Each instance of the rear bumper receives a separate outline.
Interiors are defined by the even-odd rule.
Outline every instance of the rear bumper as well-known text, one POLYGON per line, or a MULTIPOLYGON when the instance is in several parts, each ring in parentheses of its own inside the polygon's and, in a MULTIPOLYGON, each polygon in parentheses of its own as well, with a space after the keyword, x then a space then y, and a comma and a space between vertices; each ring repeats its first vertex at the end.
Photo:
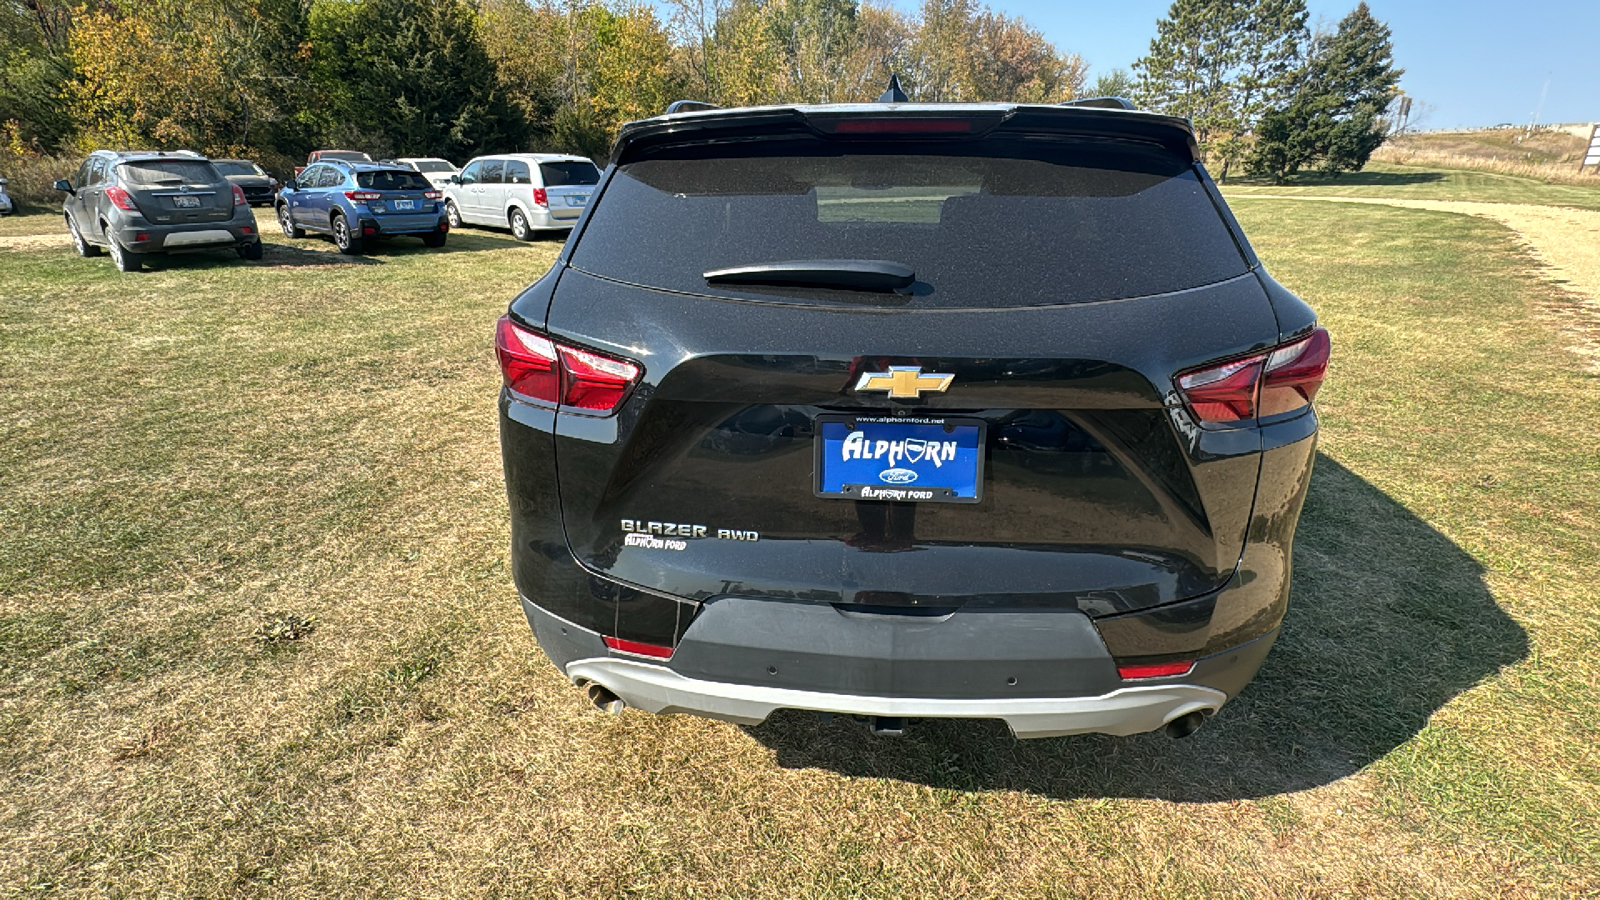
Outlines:
POLYGON ((780 709, 880 717, 1002 719, 1019 739, 1092 732, 1125 735, 1152 731, 1193 712, 1215 713, 1256 674, 1276 636, 1275 632, 1197 662, 1189 676, 1129 683, 1118 678, 1111 657, 1085 617, 1071 612, 1042 616, 1034 623, 1018 623, 1016 613, 978 615, 952 626, 953 616, 932 624, 894 615, 860 622, 825 605, 772 603, 771 617, 738 603, 724 616, 703 616, 689 629, 671 660, 648 660, 608 649, 600 634, 553 615, 523 598, 524 610, 545 654, 576 684, 601 684, 628 705, 657 714, 690 714, 748 725, 759 723, 780 709), (729 646, 726 638, 759 632, 772 634, 765 646, 729 646), (1047 645, 1058 648, 1056 664, 1030 667, 1030 657, 1047 645), (851 689, 819 690, 814 686, 831 678, 831 687, 851 689), (1070 676, 1051 683, 1052 671, 1070 676))
POLYGON ((958 699, 940 698, 904 698, 820 693, 742 684, 717 683, 684 677, 664 667, 624 659, 604 658, 579 660, 567 666, 567 675, 578 683, 599 683, 630 705, 658 714, 686 713, 747 725, 759 724, 780 708, 855 715, 912 718, 978 718, 1003 720, 1018 738, 1039 738, 1091 732, 1128 735, 1157 730, 1173 720, 1194 712, 1214 713, 1228 698, 1216 689, 1186 684, 1130 687, 1091 697, 958 699))
POLYGON ((141 253, 217 249, 253 243, 260 239, 254 228, 254 219, 245 220, 236 216, 234 220, 182 226, 165 226, 145 224, 129 224, 116 229, 117 240, 127 249, 141 253), (141 234, 146 236, 146 240, 137 240, 141 234))
POLYGON ((362 216, 359 221, 364 234, 389 235, 414 235, 448 230, 448 222, 442 212, 414 215, 362 216), (368 228, 374 229, 368 232, 368 228))

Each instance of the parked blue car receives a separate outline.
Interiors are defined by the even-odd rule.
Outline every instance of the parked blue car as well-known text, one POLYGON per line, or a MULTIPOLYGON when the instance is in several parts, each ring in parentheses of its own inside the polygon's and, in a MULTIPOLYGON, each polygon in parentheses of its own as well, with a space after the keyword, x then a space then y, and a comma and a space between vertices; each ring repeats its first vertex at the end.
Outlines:
POLYGON ((303 238, 307 231, 330 234, 341 253, 354 254, 362 253, 368 240, 397 235, 417 235, 429 247, 443 247, 449 228, 440 193, 419 172, 399 166, 328 159, 308 167, 279 191, 275 204, 278 221, 286 237, 303 238))

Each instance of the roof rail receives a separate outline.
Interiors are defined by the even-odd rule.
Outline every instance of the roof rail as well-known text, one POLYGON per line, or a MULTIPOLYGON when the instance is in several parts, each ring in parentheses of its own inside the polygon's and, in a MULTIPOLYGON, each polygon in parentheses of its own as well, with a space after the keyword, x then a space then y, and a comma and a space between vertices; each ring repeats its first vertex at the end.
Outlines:
POLYGON ((681 99, 671 103, 662 115, 669 115, 677 113, 721 108, 719 105, 704 101, 685 99, 681 99))
POLYGON ((1071 100, 1058 104, 1063 106, 1131 110, 1138 109, 1132 102, 1122 97, 1104 96, 1071 100))

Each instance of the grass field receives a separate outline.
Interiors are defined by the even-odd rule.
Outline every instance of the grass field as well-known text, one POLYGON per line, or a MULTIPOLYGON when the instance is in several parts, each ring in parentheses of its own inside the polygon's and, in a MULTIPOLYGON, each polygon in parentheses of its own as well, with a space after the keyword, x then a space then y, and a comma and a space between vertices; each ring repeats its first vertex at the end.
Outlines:
MULTIPOLYGON (((1235 209, 1274 274, 1317 306, 1335 341, 1335 361, 1320 400, 1324 439, 1297 547, 1295 595, 1283 636, 1257 682, 1192 739, 1080 737, 1018 743, 993 723, 927 722, 897 742, 794 714, 748 730, 698 719, 599 715, 538 655, 509 581, 490 327, 510 296, 547 267, 557 247, 469 229, 438 253, 406 240, 364 260, 341 259, 318 240, 271 246, 263 263, 193 256, 132 277, 59 246, 0 247, 0 841, 0 893, 9 896, 469 897, 1570 896, 1600 891, 1600 630, 1593 585, 1600 581, 1600 380, 1576 366, 1551 318, 1572 308, 1491 221, 1369 205, 1289 203, 1236 198, 1235 209)), ((54 218, 0 221, 0 236, 56 231, 54 218)))
POLYGON ((1554 183, 1535 177, 1474 170, 1402 165, 1374 161, 1361 172, 1329 176, 1312 173, 1301 175, 1280 186, 1236 180, 1223 187, 1229 197, 1256 194, 1287 196, 1300 195, 1470 201, 1539 204, 1600 210, 1600 176, 1593 177, 1593 185, 1554 183))

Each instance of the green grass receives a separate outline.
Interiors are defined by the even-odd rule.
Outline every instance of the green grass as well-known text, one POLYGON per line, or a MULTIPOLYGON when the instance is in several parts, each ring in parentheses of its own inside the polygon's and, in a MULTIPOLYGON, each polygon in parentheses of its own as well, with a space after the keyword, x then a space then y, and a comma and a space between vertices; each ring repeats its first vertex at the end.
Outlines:
POLYGON ((365 261, 344 260, 313 239, 246 265, 224 254, 175 260, 133 277, 59 247, 0 253, 0 893, 8 895, 803 897, 1012 896, 1574 896, 1600 889, 1600 759, 1596 525, 1600 522, 1600 381, 1578 368, 1543 312, 1570 302, 1534 276, 1501 227, 1481 219, 1383 207, 1286 204, 1238 199, 1235 209, 1274 274, 1315 304, 1335 338, 1335 363, 1321 397, 1323 443, 1297 546, 1295 596, 1284 634, 1258 681, 1193 739, 1080 737, 1018 744, 993 723, 929 722, 898 742, 788 714, 752 730, 683 717, 600 716, 538 654, 509 583, 490 329, 509 297, 547 267, 557 247, 466 229, 440 254, 400 240, 365 261))
POLYGON ((1482 171, 1399 165, 1372 161, 1363 171, 1330 177, 1314 174, 1302 175, 1280 186, 1236 180, 1224 186, 1224 192, 1229 198, 1254 194, 1288 196, 1303 195, 1538 204, 1600 210, 1600 176, 1593 187, 1546 182, 1537 178, 1482 171))

